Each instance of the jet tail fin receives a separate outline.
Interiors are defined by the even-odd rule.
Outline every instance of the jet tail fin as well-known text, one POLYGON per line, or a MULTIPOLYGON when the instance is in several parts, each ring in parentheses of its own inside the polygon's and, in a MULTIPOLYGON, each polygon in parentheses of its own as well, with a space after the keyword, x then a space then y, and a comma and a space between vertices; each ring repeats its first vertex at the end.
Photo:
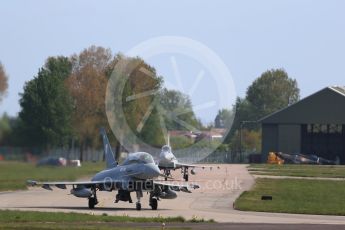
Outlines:
POLYGON ((115 160, 114 154, 113 152, 109 141, 105 130, 106 129, 102 128, 100 130, 101 137, 102 136, 104 151, 105 156, 106 164, 107 169, 113 168, 117 166, 117 162, 115 160))

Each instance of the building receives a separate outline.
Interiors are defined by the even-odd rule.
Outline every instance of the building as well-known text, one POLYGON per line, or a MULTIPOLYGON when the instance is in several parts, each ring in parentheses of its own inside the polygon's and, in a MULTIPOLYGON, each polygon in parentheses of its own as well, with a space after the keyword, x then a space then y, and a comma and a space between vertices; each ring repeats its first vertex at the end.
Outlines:
POLYGON ((169 136, 172 137, 184 137, 194 140, 197 136, 197 135, 190 131, 180 130, 171 130, 173 131, 169 131, 169 136))
POLYGON ((274 113, 260 120, 262 127, 262 154, 264 159, 267 159, 268 153, 272 151, 277 152, 292 153, 313 154, 331 160, 335 160, 339 159, 341 164, 345 164, 345 87, 333 86, 335 87, 328 87, 311 95, 288 107, 274 113))
POLYGON ((201 137, 202 138, 210 141, 221 140, 222 140, 227 130, 222 128, 213 128, 208 131, 204 131, 196 132, 180 130, 175 130, 169 131, 170 138, 171 137, 186 137, 190 139, 194 140, 201 137))
POLYGON ((223 128, 213 128, 209 131, 202 131, 201 135, 205 136, 203 137, 210 141, 220 140, 221 141, 226 133, 227 130, 223 128))

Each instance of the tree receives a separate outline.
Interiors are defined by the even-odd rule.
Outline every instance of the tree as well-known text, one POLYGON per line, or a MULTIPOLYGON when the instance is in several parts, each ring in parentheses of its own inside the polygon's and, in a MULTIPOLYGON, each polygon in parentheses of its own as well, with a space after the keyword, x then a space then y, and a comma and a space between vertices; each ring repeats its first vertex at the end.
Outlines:
MULTIPOLYGON (((226 143, 230 143, 231 140, 236 133, 240 129, 241 123, 241 122, 246 121, 252 121, 256 120, 256 114, 251 104, 248 100, 238 97, 234 106, 233 107, 233 111, 236 111, 234 115, 235 116, 233 122, 231 129, 224 141, 226 143)), ((249 129, 254 129, 258 127, 250 123, 250 125, 247 125, 249 129)))
MULTIPOLYGON (((259 131, 260 127, 258 123, 254 122, 268 115, 292 104, 298 101, 300 97, 299 93, 300 91, 296 80, 290 78, 284 69, 273 69, 265 72, 248 87, 245 98, 237 98, 236 103, 232 111, 236 111, 234 122, 231 130, 225 140, 226 143, 234 142, 233 139, 238 138, 239 130, 244 121, 251 121, 247 123, 241 127, 250 131, 259 131)), ((260 138, 260 136, 256 136, 256 138, 260 138)))
POLYGON ((102 47, 92 46, 77 54, 72 55, 70 59, 72 64, 72 71, 69 77, 65 81, 65 85, 72 98, 73 104, 73 114, 72 123, 74 132, 78 139, 80 150, 80 159, 83 160, 83 152, 86 147, 94 147, 99 144, 99 128, 107 125, 105 111, 105 95, 108 77, 106 73, 113 60, 111 51, 102 47))
POLYGON ((123 76, 123 79, 126 80, 123 93, 120 97, 122 98, 121 105, 124 112, 126 121, 133 133, 144 142, 153 146, 160 146, 165 143, 163 134, 160 123, 160 111, 157 110, 156 103, 159 98, 159 92, 162 87, 162 78, 157 75, 155 68, 146 63, 140 58, 130 58, 122 56, 121 62, 126 64, 129 68, 124 72, 128 77, 123 76), (135 97, 136 95, 140 95, 143 94, 148 94, 144 96, 135 97), (133 100, 126 100, 134 96, 133 100))
POLYGON ((243 129, 241 133, 242 136, 240 138, 240 132, 237 130, 235 134, 232 138, 230 142, 230 145, 233 151, 239 152, 240 150, 245 151, 247 150, 255 152, 261 152, 261 132, 256 130, 253 130, 243 129))
POLYGON ((11 131, 10 119, 6 113, 0 118, 0 144, 4 144, 4 138, 5 140, 11 131))
POLYGON ((292 104, 298 101, 300 97, 300 91, 297 84, 296 80, 290 78, 284 69, 273 69, 265 72, 257 79, 251 85, 247 90, 246 98, 253 108, 253 112, 255 112, 255 119, 257 120, 272 113, 292 104))
POLYGON ((26 83, 24 87, 24 93, 20 95, 20 104, 22 109, 19 114, 20 119, 27 137, 27 142, 26 144, 46 147, 59 145, 63 145, 71 134, 71 114, 72 110, 70 97, 64 85, 64 81, 70 73, 71 69, 71 64, 68 60, 68 58, 60 56, 61 57, 52 57, 48 58, 44 66, 39 71, 37 75, 34 79, 26 83))
POLYGON ((0 102, 2 101, 3 97, 5 94, 8 87, 8 77, 5 71, 4 67, 0 61, 0 102))
POLYGON ((160 103, 162 107, 167 113, 161 115, 165 115, 165 123, 168 130, 185 130, 194 131, 201 128, 201 124, 196 117, 192 107, 191 101, 189 97, 179 91, 175 90, 162 89, 160 93, 160 103))
POLYGON ((233 119, 233 115, 232 111, 231 111, 227 109, 221 109, 223 110, 219 110, 217 115, 215 119, 215 128, 227 128, 231 126, 232 124, 233 119))

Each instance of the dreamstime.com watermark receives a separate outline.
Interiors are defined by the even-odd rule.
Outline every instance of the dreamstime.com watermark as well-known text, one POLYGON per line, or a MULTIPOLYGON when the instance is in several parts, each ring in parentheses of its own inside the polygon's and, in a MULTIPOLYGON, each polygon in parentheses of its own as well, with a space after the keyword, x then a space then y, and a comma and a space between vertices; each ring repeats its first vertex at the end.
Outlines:
MULTIPOLYGON (((168 130, 165 122, 167 118, 175 122, 186 130, 193 131, 200 131, 194 126, 184 121, 179 116, 191 111, 180 111, 170 110, 162 106, 157 96, 157 91, 151 90, 124 97, 124 89, 128 81, 131 74, 135 71, 139 71, 148 76, 153 76, 152 70, 139 66, 142 62, 135 59, 135 57, 139 57, 145 61, 158 57, 161 59, 169 57, 167 61, 171 64, 172 71, 178 85, 178 89, 190 97, 196 92, 202 81, 207 81, 208 86, 214 85, 216 92, 216 100, 211 99, 198 104, 193 104, 193 111, 197 110, 214 111, 218 108, 229 108, 229 103, 235 102, 236 98, 236 93, 234 83, 230 71, 218 55, 205 45, 199 42, 186 37, 168 36, 163 36, 150 39, 139 44, 128 51, 125 56, 130 58, 120 58, 113 70, 107 86, 106 98, 105 102, 106 108, 106 112, 109 124, 115 136, 128 151, 136 151, 134 146, 138 146, 151 154, 161 151, 157 146, 153 146, 142 139, 139 135, 153 110, 157 111, 161 131, 164 136, 165 142, 168 143, 168 130), (141 99, 148 96, 153 97, 152 103, 148 106, 146 111, 141 120, 133 130, 130 127, 123 103, 141 99), (187 76, 192 85, 185 85, 184 81, 179 70, 177 57, 182 56, 200 64, 203 68, 194 76, 187 76)), ((193 144, 180 151, 187 152, 200 152, 199 157, 196 161, 206 157, 216 149, 222 141, 222 140, 211 145, 206 148, 195 150, 197 146, 193 144)), ((228 122, 223 135, 225 137, 231 128, 233 122, 228 122)), ((158 130, 152 130, 152 132, 158 132, 158 130)))

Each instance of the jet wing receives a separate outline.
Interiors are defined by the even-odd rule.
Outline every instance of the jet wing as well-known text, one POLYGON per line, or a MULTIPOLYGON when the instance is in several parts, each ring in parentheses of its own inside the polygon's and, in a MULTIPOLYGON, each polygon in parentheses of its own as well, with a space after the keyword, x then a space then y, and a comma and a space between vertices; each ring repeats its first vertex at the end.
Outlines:
MULTIPOLYGON (((86 181, 70 182, 64 181, 66 182, 39 182, 31 180, 27 180, 27 185, 32 187, 36 186, 40 186, 43 188, 48 190, 52 190, 50 186, 54 186, 61 189, 65 189, 68 187, 66 187, 67 185, 82 186, 86 188, 91 188, 89 187, 102 185, 106 182, 104 181, 86 181)), ((112 183, 114 182, 113 180, 112 183)))
POLYGON ((191 164, 177 163, 176 164, 176 168, 181 168, 185 167, 186 168, 201 168, 203 169, 208 168, 212 169, 214 167, 212 166, 196 165, 191 164))
POLYGON ((153 181, 154 185, 159 186, 165 186, 170 187, 171 190, 179 192, 179 191, 184 192, 191 193, 191 191, 190 190, 194 189, 199 189, 200 187, 199 185, 195 184, 188 184, 172 183, 157 181, 153 181))

